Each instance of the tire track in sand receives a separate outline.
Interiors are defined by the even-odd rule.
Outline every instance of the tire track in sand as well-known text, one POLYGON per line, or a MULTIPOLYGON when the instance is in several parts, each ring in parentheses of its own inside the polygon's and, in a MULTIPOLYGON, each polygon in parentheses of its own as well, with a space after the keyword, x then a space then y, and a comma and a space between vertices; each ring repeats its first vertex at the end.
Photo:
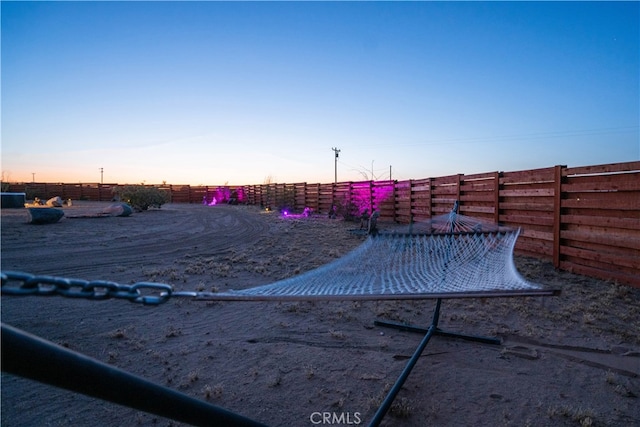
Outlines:
MULTIPOLYGON (((3 215, 2 240, 2 269, 7 270, 17 270, 35 274, 42 274, 81 278, 110 280, 105 277, 95 277, 95 273, 110 267, 114 268, 169 264, 186 255, 211 255, 225 253, 235 246, 251 244, 269 229, 269 223, 261 219, 257 210, 252 207, 223 205, 212 207, 197 205, 169 204, 161 209, 138 213, 126 218, 119 217, 64 219, 60 223, 43 226, 34 226, 17 217, 20 212, 13 212, 11 217, 3 215)), ((84 204, 84 209, 100 210, 105 204, 84 204)))

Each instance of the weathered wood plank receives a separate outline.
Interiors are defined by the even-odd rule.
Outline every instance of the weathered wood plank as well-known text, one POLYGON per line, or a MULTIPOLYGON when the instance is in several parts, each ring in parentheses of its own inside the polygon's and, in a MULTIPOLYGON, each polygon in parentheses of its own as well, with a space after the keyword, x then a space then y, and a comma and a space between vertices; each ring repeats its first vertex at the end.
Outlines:
POLYGON ((432 194, 437 195, 452 195, 455 197, 457 194, 457 187, 453 186, 448 187, 442 186, 437 186, 432 189, 432 194))
POLYGON ((500 209, 504 211, 509 210, 534 211, 549 211, 553 212, 553 200, 536 203, 524 203, 520 202, 500 201, 500 209))
POLYGON ((533 239, 519 238, 516 244, 514 249, 516 254, 524 255, 524 254, 540 258, 552 260, 552 246, 551 242, 541 240, 533 239))
POLYGON ((596 165, 577 167, 565 168, 562 175, 566 176, 585 174, 602 174, 629 171, 640 171, 640 161, 633 161, 631 162, 625 162, 609 164, 596 165))
POLYGON ((515 197, 527 197, 554 196, 554 188, 547 188, 545 189, 523 189, 501 190, 500 195, 503 197, 508 197, 510 196, 515 197))
POLYGON ((634 236, 630 236, 622 234, 585 232, 576 230, 561 230, 561 239, 573 240, 583 242, 595 243, 607 246, 631 248, 630 249, 640 250, 640 239, 634 236))
POLYGON ((463 205, 461 208, 463 214, 476 213, 482 213, 493 214, 494 212, 494 207, 482 206, 475 206, 463 205))
POLYGON ((608 191, 612 190, 625 191, 636 191, 640 189, 640 172, 631 172, 627 173, 607 175, 592 175, 572 176, 564 178, 563 187, 563 192, 590 191, 608 191))
POLYGON ((640 216, 636 218, 627 218, 599 216, 581 215, 561 215, 561 222, 564 224, 587 225, 632 230, 640 230, 640 216))
POLYGON ((523 215, 509 214, 501 214, 499 221, 524 225, 540 225, 549 227, 551 229, 554 224, 554 220, 552 215, 542 216, 523 215))
MULTIPOLYGON (((607 193, 608 194, 614 195, 614 197, 593 197, 585 196, 584 193, 579 193, 583 196, 570 199, 565 199, 561 201, 561 208, 603 209, 601 210, 629 210, 632 217, 640 217, 640 199, 625 197, 617 193, 607 193)), ((605 193, 593 193, 603 195, 605 193)))
POLYGON ((619 271, 620 270, 600 269, 591 267, 575 263, 570 261, 562 260, 559 267, 563 270, 578 274, 594 277, 599 279, 609 281, 613 280, 625 284, 640 288, 640 276, 635 274, 631 274, 619 271))
POLYGON ((631 256, 605 252, 565 246, 561 246, 561 256, 570 256, 585 260, 595 261, 604 264, 610 264, 614 266, 619 266, 637 270, 637 274, 640 275, 640 254, 636 253, 635 256, 631 256))
POLYGON ((640 229, 624 229, 609 227, 602 225, 589 225, 567 224, 563 224, 563 230, 568 231, 578 231, 586 234, 599 235, 613 235, 611 236, 619 235, 640 240, 640 229))
POLYGON ((431 178, 432 180, 432 184, 437 186, 444 185, 457 185, 459 179, 459 175, 455 174, 457 175, 451 175, 433 178, 431 178))
MULTIPOLYGON (((461 209, 465 212, 471 212, 471 213, 475 212, 485 214, 489 214, 493 217, 495 213, 495 209, 492 205, 488 204, 462 204, 461 209)), ((471 216, 475 216, 476 215, 468 214, 471 216)), ((493 218, 492 221, 493 223, 493 218)))
POLYGON ((461 194, 460 199, 461 202, 481 202, 493 204, 494 200, 494 196, 492 192, 488 193, 482 192, 484 193, 465 193, 461 194))
POLYGON ((521 236, 536 239, 552 242, 553 240, 553 233, 551 232, 540 231, 529 229, 523 229, 520 234, 521 236))
POLYGON ((496 172, 488 172, 484 173, 480 173, 467 175, 462 175, 461 177, 461 181, 465 182, 472 181, 489 180, 493 180, 494 174, 496 172))
POLYGON ((503 172, 500 181, 500 185, 508 185, 520 183, 550 182, 553 182, 554 176, 554 167, 512 172, 503 172))
POLYGON ((435 197, 431 199, 433 204, 448 204, 452 207, 454 202, 457 200, 455 197, 450 197, 446 198, 442 197, 435 198, 435 197))

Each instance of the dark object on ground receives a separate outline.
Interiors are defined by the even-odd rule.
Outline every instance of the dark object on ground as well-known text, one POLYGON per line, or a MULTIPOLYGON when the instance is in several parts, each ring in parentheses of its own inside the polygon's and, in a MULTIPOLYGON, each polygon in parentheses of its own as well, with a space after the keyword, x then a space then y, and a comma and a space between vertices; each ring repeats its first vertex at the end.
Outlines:
POLYGON ((55 197, 48 199, 46 203, 46 206, 53 207, 61 207, 63 206, 63 202, 60 196, 55 196, 55 197))
POLYGON ((3 209, 8 208, 24 208, 26 201, 26 193, 19 193, 1 192, 1 206, 3 209))
POLYGON ((27 208, 29 219, 28 223, 35 224, 50 224, 58 222, 64 215, 64 212, 60 209, 45 207, 34 207, 32 208, 27 208))
POLYGON ((133 208, 126 203, 121 202, 115 203, 110 205, 103 210, 103 214, 111 216, 126 217, 130 216, 133 212, 133 208))

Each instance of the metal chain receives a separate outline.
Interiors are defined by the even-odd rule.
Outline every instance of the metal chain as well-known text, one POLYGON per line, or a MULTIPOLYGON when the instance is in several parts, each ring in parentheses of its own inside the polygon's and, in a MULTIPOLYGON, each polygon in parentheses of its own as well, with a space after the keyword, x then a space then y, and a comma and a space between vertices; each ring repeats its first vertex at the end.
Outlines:
POLYGON ((124 285, 109 281, 90 281, 50 276, 39 276, 21 272, 7 271, 1 273, 1 291, 3 295, 33 295, 44 296, 59 295, 72 298, 82 298, 91 300, 118 299, 124 299, 134 303, 146 305, 159 305, 168 301, 172 296, 194 296, 194 293, 174 293, 171 285, 162 283, 140 282, 129 285, 124 285))

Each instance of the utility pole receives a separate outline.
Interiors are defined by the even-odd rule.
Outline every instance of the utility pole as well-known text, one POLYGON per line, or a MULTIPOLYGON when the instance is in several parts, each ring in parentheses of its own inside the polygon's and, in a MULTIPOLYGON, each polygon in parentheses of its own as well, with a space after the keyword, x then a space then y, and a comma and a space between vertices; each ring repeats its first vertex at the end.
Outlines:
POLYGON ((100 183, 103 184, 103 168, 101 167, 102 168, 98 168, 100 169, 101 177, 100 183))
POLYGON ((35 182, 35 173, 32 172, 32 182, 35 182))
POLYGON ((337 147, 333 147, 332 149, 335 153, 335 173, 334 182, 337 183, 337 163, 339 156, 339 152, 342 150, 335 148, 337 147))
POLYGON ((389 168, 389 180, 392 181, 392 165, 390 165, 389 168))

